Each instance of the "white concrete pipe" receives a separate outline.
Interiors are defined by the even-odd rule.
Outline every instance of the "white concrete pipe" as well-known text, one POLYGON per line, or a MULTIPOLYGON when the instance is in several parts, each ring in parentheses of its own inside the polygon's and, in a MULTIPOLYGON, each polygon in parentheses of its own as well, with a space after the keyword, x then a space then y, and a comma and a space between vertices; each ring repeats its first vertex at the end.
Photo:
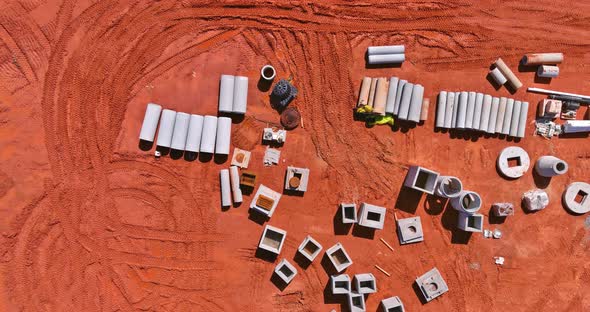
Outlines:
POLYGON ((191 115, 189 125, 185 148, 186 151, 195 152, 199 152, 200 145, 203 127, 203 123, 204 119, 202 115, 191 115))
POLYGON ((460 212, 466 213, 471 215, 478 211, 481 207, 482 201, 481 203, 481 198, 478 193, 470 191, 462 191, 458 196, 451 199, 451 204, 454 209, 460 212))
POLYGON ((210 153, 210 154, 214 153, 217 129, 217 117, 213 116, 206 115, 204 117, 202 134, 201 138, 200 151, 202 153, 210 153))
POLYGON ((524 138, 526 128, 528 111, 529 107, 529 103, 527 102, 522 102, 520 110, 518 128, 517 134, 516 136, 520 138, 524 138))
POLYGON ((405 52, 405 46, 403 45, 393 45, 389 46, 372 46, 368 47, 368 55, 377 55, 396 54, 404 54, 405 52))
POLYGON ((232 112, 238 114, 245 114, 247 110, 248 86, 248 77, 236 76, 235 78, 233 96, 233 105, 232 112))
POLYGON ((538 67, 537 74, 538 77, 549 78, 553 78, 558 77, 559 73, 559 66, 542 65, 538 67))
POLYGON ((413 92, 414 84, 410 83, 405 83, 400 104, 400 108, 398 114, 398 118, 403 120, 407 120, 409 111, 412 94, 413 92))
POLYGON ((489 126, 489 121, 491 113, 492 102, 492 98, 491 96, 486 94, 485 96, 484 94, 482 109, 480 125, 479 130, 487 132, 487 130, 489 126))
POLYGON ((556 64, 560 64, 564 60, 563 53, 537 53, 533 54, 526 54, 523 58, 523 65, 529 66, 530 65, 556 64))
POLYGON ((489 72, 490 75, 493 79, 498 85, 502 85, 506 83, 507 81, 507 79, 501 72, 498 68, 495 68, 489 72))
POLYGON ((509 98, 507 101, 506 105, 506 109, 501 133, 505 135, 509 135, 512 121, 512 117, 514 104, 514 99, 509 98))
POLYGON ((458 178, 451 176, 439 176, 436 182, 435 194, 442 197, 449 198, 453 198, 459 196, 463 189, 462 183, 458 178))
POLYGON ((506 111, 507 98, 503 97, 501 97, 499 103, 498 113, 496 121, 495 132, 497 133, 501 133, 505 115, 506 111))
POLYGON ((232 122, 231 118, 227 117, 219 117, 217 120, 216 141, 215 146, 215 154, 224 155, 228 155, 230 150, 231 132, 231 128, 232 122))
POLYGON ((495 61, 495 65, 516 91, 518 88, 522 87, 522 83, 504 62, 501 58, 499 58, 495 61))
POLYGON ((373 78, 371 81, 371 83, 369 93, 368 101, 367 105, 372 108, 374 104, 374 100, 375 96, 376 87, 378 79, 377 78, 373 78))
POLYGON ((590 120, 566 120, 562 127, 564 132, 567 133, 575 133, 590 132, 590 120))
POLYGON ((240 188, 240 178, 238 168, 237 166, 231 166, 229 170, 230 172, 230 178, 233 197, 233 202, 236 203, 241 203, 243 200, 242 192, 240 188))
POLYGON ((462 91, 464 92, 460 92, 458 109, 457 122, 456 127, 459 128, 465 128, 465 122, 467 111, 468 96, 468 92, 462 91))
POLYGON ((492 102, 491 108, 490 115, 487 132, 492 134, 496 132, 495 131, 497 119, 500 99, 497 97, 493 97, 492 102))
POLYGON ((171 148, 175 150, 183 151, 185 148, 187 137, 190 119, 190 115, 179 111, 176 115, 172 139, 171 148))
POLYGON ((375 92, 375 97, 373 107, 373 113, 383 116, 385 115, 389 85, 389 83, 387 79, 383 77, 377 78, 377 82, 375 92))
POLYGON ((511 120, 510 130, 509 135, 515 138, 518 132, 519 121, 520 119, 521 101, 515 101, 513 108, 511 120))
POLYGON ((368 63, 371 64, 384 64, 397 63, 401 63, 405 61, 405 54, 389 54, 385 55, 369 55, 368 58, 368 63))
POLYGON ((465 119, 465 128, 472 129, 473 127, 473 120, 475 109, 476 92, 469 92, 468 95, 467 107, 467 111, 465 119))
POLYGON ((176 116, 176 112, 168 109, 164 109, 161 116, 157 139, 157 146, 165 147, 170 148, 176 116))
POLYGON ((394 109, 394 115, 396 115, 397 116, 399 112, 399 108, 401 103, 401 99, 403 91, 403 88, 407 82, 407 80, 400 80, 398 83, 396 94, 394 109))
POLYGON ((220 172, 220 176, 221 198, 221 202, 223 207, 230 206, 231 204, 231 194, 230 179, 229 170, 227 169, 222 169, 220 172))
POLYGON ((157 128, 159 119, 160 119, 160 114, 163 108, 159 105, 154 103, 148 103, 146 109, 140 133, 139 139, 144 141, 153 142, 157 128))
POLYGON ((420 115, 423 102, 424 88, 421 84, 416 84, 413 88, 410 104, 408 116, 408 120, 415 122, 420 122, 420 115))
POLYGON ((369 96, 370 91, 372 82, 372 78, 368 77, 363 77, 361 84, 361 88, 359 94, 359 99, 356 107, 360 107, 368 104, 369 96))
POLYGON ((231 113, 233 109, 234 86, 235 82, 235 77, 231 75, 221 75, 219 94, 219 99, 218 108, 219 112, 227 113, 231 113))
POLYGON ((459 111, 459 106, 460 92, 455 92, 453 107, 452 118, 451 124, 451 128, 456 128, 457 126, 457 119, 459 111))
POLYGON ((445 113, 447 98, 447 93, 446 91, 442 91, 439 93, 438 100, 436 118, 436 124, 435 124, 437 128, 444 128, 444 123, 445 113))
POLYGON ((444 123, 444 128, 448 129, 452 127, 452 119, 453 109, 455 98, 455 92, 448 92, 447 95, 446 106, 445 110, 444 123))
POLYGON ((484 95, 481 93, 476 93, 476 97, 474 113, 473 120, 472 129, 479 130, 481 122, 481 118, 483 102, 484 95))
POLYGON ((265 80, 269 82, 270 82, 274 79, 276 75, 276 71, 272 65, 266 65, 261 68, 261 77, 265 80))
POLYGON ((564 161, 556 157, 552 156, 541 156, 537 161, 535 167, 536 172, 541 176, 546 177, 551 177, 564 174, 568 171, 568 164, 564 161))
POLYGON ((395 103, 398 87, 399 78, 395 77, 391 77, 389 83, 389 88, 387 98, 385 113, 392 114, 394 113, 395 103))

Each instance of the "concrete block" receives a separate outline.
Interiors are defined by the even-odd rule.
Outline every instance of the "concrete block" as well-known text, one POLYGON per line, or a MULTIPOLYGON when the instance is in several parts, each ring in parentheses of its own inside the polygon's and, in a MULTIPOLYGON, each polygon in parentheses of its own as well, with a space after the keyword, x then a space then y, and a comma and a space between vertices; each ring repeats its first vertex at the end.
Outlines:
POLYGON ((274 270, 275 274, 277 274, 286 284, 290 283, 297 274, 297 269, 290 263, 285 259, 282 259, 277 265, 274 270))
POLYGON ((281 197, 281 194, 261 184, 258 189, 255 195, 250 204, 250 209, 252 209, 267 216, 268 218, 272 217, 275 210, 281 197))
POLYGON ((326 254, 329 259, 333 265, 337 272, 341 272, 354 263, 349 256, 341 243, 338 243, 326 250, 326 254))
POLYGON ((481 207, 481 197, 477 193, 470 191, 462 191, 459 196, 455 197, 451 199, 451 204, 453 208, 460 212, 468 214, 473 214, 478 211, 481 207))
POLYGON ((287 169, 285 181, 285 190, 288 190, 300 192, 305 192, 307 189, 309 177, 309 169, 305 168, 300 168, 288 166, 287 169))
POLYGON ((259 243, 258 248, 262 249, 275 254, 280 254, 282 247, 286 238, 287 232, 284 230, 268 225, 265 226, 265 227, 259 243))
POLYGON ((474 214, 459 213, 458 218, 458 223, 457 227, 463 231, 472 232, 483 232, 483 222, 484 216, 476 213, 474 214))
POLYGON ((409 218, 399 219, 396 221, 397 225, 397 231, 400 244, 408 244, 413 243, 420 242, 424 240, 423 229, 422 231, 421 221, 420 217, 413 217, 409 218))
POLYGON ((358 221, 357 214, 356 204, 352 203, 341 203, 340 206, 342 217, 342 223, 346 224, 355 223, 358 221))
POLYGON ((362 203, 360 209, 358 220, 358 224, 361 226, 377 229, 383 229, 385 219, 386 209, 382 207, 377 206, 365 203, 362 203))
POLYGON ((537 161, 535 167, 536 172, 541 176, 546 177, 551 177, 564 174, 568 171, 568 164, 564 161, 556 157, 552 156, 541 156, 537 161))
POLYGON ((401 300, 398 296, 394 296, 394 297, 387 298, 382 300, 381 302, 382 312, 405 312, 405 310, 403 304, 401 300))
POLYGON ((590 212, 590 184, 583 182, 574 182, 568 186, 563 194, 563 202, 566 208, 570 211, 576 214, 582 214, 590 212))
POLYGON ((514 205, 511 203, 494 203, 492 206, 492 212, 495 216, 500 217, 504 217, 514 215, 514 205))
POLYGON ((361 294, 369 294, 377 292, 377 288, 375 276, 373 274, 369 273, 364 273, 366 274, 358 274, 354 275, 353 283, 357 292, 361 294))
POLYGON ((439 173, 419 166, 411 166, 405 179, 404 184, 407 187, 430 194, 434 194, 435 188, 439 173))
POLYGON ((347 294, 351 292, 352 291, 351 282, 349 275, 345 274, 340 274, 342 275, 331 275, 330 279, 332 294, 336 295, 339 294, 347 294))
POLYGON ((314 239, 309 235, 308 235, 299 246, 298 251, 300 253, 305 257, 311 262, 318 256, 322 249, 322 245, 314 239))
POLYGON ((437 268, 432 269, 416 279, 416 283, 421 291, 426 301, 428 302, 443 294, 448 291, 448 287, 446 283, 437 268))
POLYGON ((515 179, 520 177, 524 175, 528 170, 530 166, 530 159, 528 153, 523 149, 519 147, 515 146, 511 146, 503 149, 500 154, 497 160, 497 168, 505 177, 515 179))
POLYGON ((544 191, 540 189, 536 189, 525 192, 522 197, 525 207, 530 211, 537 211, 546 208, 549 202, 548 194, 544 191))
POLYGON ((451 176, 439 176, 437 180, 437 185, 435 190, 435 194, 440 197, 451 198, 457 197, 463 191, 462 182, 458 178, 451 176))
POLYGON ((350 312, 362 312, 366 311, 366 309, 364 296, 365 295, 354 292, 350 292, 348 295, 348 303, 350 312))
POLYGON ((242 168, 246 168, 248 167, 251 156, 251 152, 249 151, 243 150, 236 147, 234 149, 232 158, 231 163, 232 166, 236 166, 242 168))

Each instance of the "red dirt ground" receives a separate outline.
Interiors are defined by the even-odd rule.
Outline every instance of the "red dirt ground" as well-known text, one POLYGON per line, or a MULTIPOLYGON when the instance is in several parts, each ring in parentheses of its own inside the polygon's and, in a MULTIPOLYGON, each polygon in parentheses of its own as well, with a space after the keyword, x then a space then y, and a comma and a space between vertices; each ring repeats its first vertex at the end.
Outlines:
POLYGON ((4 0, 0 5, 0 268, 2 280, 0 311, 327 311, 346 307, 326 292, 329 275, 319 259, 305 270, 296 264, 300 274, 283 291, 270 282, 274 264, 254 255, 263 226, 248 217, 249 195, 242 206, 224 211, 220 207, 218 173, 230 163, 158 159, 138 148, 138 135, 146 103, 152 101, 171 109, 197 114, 216 114, 219 74, 237 74, 250 76, 248 117, 233 126, 232 145, 254 151, 250 169, 257 172, 261 183, 280 190, 287 164, 311 168, 310 190, 302 197, 284 195, 269 224, 289 231, 281 257, 292 261, 299 243, 309 233, 325 247, 342 242, 354 261, 347 274, 371 272, 377 277, 379 291, 367 297, 367 311, 376 311, 381 298, 399 295, 408 311, 589 311, 590 260, 590 220, 566 213, 559 199, 567 183, 589 180, 590 154, 587 137, 546 140, 532 135, 533 125, 527 127, 527 138, 517 142, 496 137, 470 137, 434 131, 434 100, 440 90, 477 91, 536 103, 544 97, 520 90, 511 96, 505 88, 496 89, 484 78, 492 61, 501 56, 514 70, 524 52, 565 52, 560 77, 547 84, 535 82, 533 72, 516 72, 526 86, 534 86, 590 94, 589 2, 513 1, 480 3, 415 1, 410 3, 305 1, 282 4, 276 1, 142 1, 4 0), (539 184, 530 170, 523 178, 507 182, 496 173, 495 161, 501 148, 514 145, 526 148, 533 162, 541 155, 554 154, 571 164, 568 173, 543 186, 552 200, 548 209, 530 215, 519 209, 503 223, 484 226, 503 230, 502 240, 485 239, 479 234, 468 237, 455 229, 456 214, 435 199, 421 197, 400 188, 409 165, 416 164, 461 178, 466 188, 482 194, 486 217, 493 202, 504 201, 519 203, 521 194, 539 184), (351 114, 362 76, 394 76, 423 84, 432 104, 429 121, 413 129, 367 128, 351 114), (276 67, 279 78, 292 76, 301 94, 292 105, 302 112, 304 126, 289 133, 279 166, 263 168, 260 135, 266 123, 280 120, 268 103, 268 93, 257 90, 258 70, 267 62, 276 67), (384 229, 371 236, 362 231, 340 227, 336 212, 341 201, 363 201, 389 207, 384 229), (368 45, 406 44, 407 60, 400 68, 366 69, 364 55, 368 45), (451 291, 423 306, 412 285, 413 280, 436 265, 451 291), (394 227, 393 208, 399 217, 422 216, 425 242, 399 247, 394 227), (493 264, 493 255, 507 258, 504 267, 493 264), (393 253, 378 240, 385 239, 396 248, 393 253), (389 278, 374 268, 375 263, 391 273, 389 278))

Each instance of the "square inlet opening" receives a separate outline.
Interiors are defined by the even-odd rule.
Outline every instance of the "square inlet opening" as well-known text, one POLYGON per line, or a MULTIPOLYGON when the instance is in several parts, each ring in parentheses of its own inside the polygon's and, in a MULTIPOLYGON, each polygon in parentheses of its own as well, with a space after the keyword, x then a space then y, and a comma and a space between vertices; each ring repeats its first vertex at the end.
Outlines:
POLYGON ((330 255, 330 256, 338 266, 342 265, 347 264, 350 262, 348 258, 342 249, 338 249, 330 255))
POLYGON ((467 225, 468 227, 473 229, 480 230, 482 229, 482 217, 478 216, 469 216, 467 220, 467 225))
POLYGON ((294 273, 290 268, 285 265, 284 265, 278 270, 281 272, 287 277, 291 277, 294 273))
POLYGON ((344 209, 344 215, 346 219, 354 220, 355 218, 355 210, 354 206, 345 206, 344 209))
POLYGON ((589 194, 581 190, 579 190, 574 199, 575 202, 579 204, 583 204, 583 203, 586 199, 588 195, 589 194))
POLYGON ((360 284, 360 288, 367 288, 373 290, 375 289, 375 286, 373 281, 362 281, 358 284, 360 284))
POLYGON ((380 222, 381 218, 381 214, 369 211, 367 213, 367 219, 372 221, 379 222, 380 222))
POLYGON ((305 245, 303 249, 304 252, 311 256, 316 252, 319 250, 319 246, 318 246, 311 241, 308 241, 305 245))
POLYGON ((518 167, 522 165, 522 162, 520 156, 514 156, 516 157, 511 157, 507 159, 508 167, 518 167))
POLYGON ((402 307, 397 306, 399 307, 395 307, 387 309, 387 312, 403 312, 402 307))
POLYGON ((339 289, 343 289, 348 291, 350 290, 350 286, 349 282, 343 281, 336 281, 335 284, 335 288, 339 289))
POLYGON ((267 246, 271 247, 275 249, 278 249, 280 245, 283 238, 283 234, 269 230, 268 230, 263 240, 263 244, 267 246))
POLYGON ((433 190, 435 186, 436 182, 436 175, 429 172, 428 171, 420 170, 418 173, 415 184, 415 186, 421 189, 428 190, 433 190))
POLYGON ((356 297, 352 297, 352 302, 353 306, 359 308, 363 309, 364 308, 362 296, 354 296, 356 297))

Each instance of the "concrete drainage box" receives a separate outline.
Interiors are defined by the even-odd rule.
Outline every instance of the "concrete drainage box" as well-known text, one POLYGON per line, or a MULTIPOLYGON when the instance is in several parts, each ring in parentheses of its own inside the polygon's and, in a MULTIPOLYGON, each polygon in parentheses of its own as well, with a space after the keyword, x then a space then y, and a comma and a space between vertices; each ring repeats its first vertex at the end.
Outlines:
POLYGON ((345 250, 341 243, 338 243, 326 250, 326 254, 329 259, 333 265, 337 272, 341 272, 352 264, 353 262, 345 250))
POLYGON ((439 173, 419 166, 411 166, 404 182, 404 185, 409 188, 430 194, 434 194, 435 189, 437 180, 439 176, 439 173))
POLYGON ((369 273, 364 273, 366 274, 356 274, 354 277, 354 282, 355 288, 358 293, 364 294, 368 294, 377 292, 377 289, 376 280, 373 274, 369 273))
POLYGON ((458 228, 464 231, 471 232, 482 232, 483 228, 483 222, 484 216, 480 214, 475 214, 471 215, 464 213, 459 213, 458 218, 458 228))
POLYGON ((258 246, 259 248, 270 252, 278 255, 281 251, 285 238, 286 238, 287 232, 281 229, 268 225, 266 225, 261 238, 258 246))
POLYGON ((340 275, 333 275, 330 279, 332 294, 336 295, 337 294, 347 294, 351 292, 351 282, 350 277, 346 274, 342 274, 340 275))
POLYGON ((295 267, 285 259, 284 259, 279 262, 275 268, 274 272, 286 283, 290 283, 297 274, 297 271, 295 267))
POLYGON ((382 309, 383 312, 405 312, 405 310, 403 304, 398 296, 394 296, 383 300, 381 301, 382 309))
POLYGON ((426 301, 428 302, 448 291, 448 287, 437 268, 432 269, 416 279, 416 284, 420 289, 426 301))
POLYGON ((273 214, 276 208, 281 197, 281 194, 261 184, 258 189, 250 205, 250 209, 252 209, 265 215, 270 218, 273 214))
POLYGON ((349 224, 353 223, 357 223, 358 219, 357 218, 357 213, 356 204, 352 203, 341 203, 340 205, 342 216, 342 223, 349 224))
POLYGON ((413 218, 397 219, 397 230, 400 244, 408 244, 413 243, 420 242, 424 240, 420 217, 411 217, 413 218))
POLYGON ((301 244, 298 249, 298 252, 302 254, 305 257, 311 262, 318 256, 322 249, 322 245, 315 240, 310 236, 308 235, 301 244))
POLYGON ((352 292, 348 294, 348 300, 349 310, 352 312, 363 312, 366 310, 365 303, 364 295, 359 293, 353 292, 352 292))
POLYGON ((297 191, 300 192, 305 192, 307 189, 309 177, 309 169, 293 167, 289 166, 287 169, 285 180, 285 190, 297 191))
POLYGON ((386 209, 382 207, 377 206, 365 203, 362 203, 361 206, 359 216, 358 224, 362 226, 377 229, 383 229, 385 219, 386 209))

